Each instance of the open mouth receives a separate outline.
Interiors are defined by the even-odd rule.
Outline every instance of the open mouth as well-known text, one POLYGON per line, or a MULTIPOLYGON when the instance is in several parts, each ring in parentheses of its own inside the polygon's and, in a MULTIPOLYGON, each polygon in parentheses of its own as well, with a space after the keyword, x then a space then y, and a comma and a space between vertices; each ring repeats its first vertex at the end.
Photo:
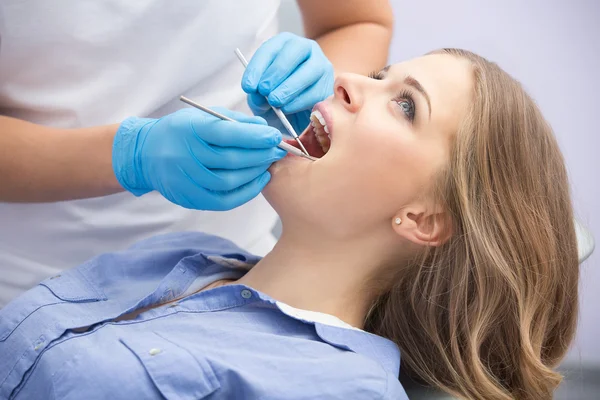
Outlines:
MULTIPOLYGON (((331 144, 330 130, 322 114, 319 110, 314 110, 310 116, 310 123, 307 128, 299 137, 302 144, 310 155, 316 158, 321 158, 329 151, 331 144)), ((300 147, 295 139, 287 139, 285 142, 299 149, 300 147)))

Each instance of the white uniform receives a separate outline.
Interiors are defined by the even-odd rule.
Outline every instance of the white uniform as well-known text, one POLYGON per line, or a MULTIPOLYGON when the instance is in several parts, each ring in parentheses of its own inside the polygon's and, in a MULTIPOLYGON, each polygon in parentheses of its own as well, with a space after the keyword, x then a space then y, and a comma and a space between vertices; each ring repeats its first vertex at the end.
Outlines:
MULTIPOLYGON (((185 95, 203 104, 247 111, 244 94, 240 86, 243 69, 233 52, 236 46, 250 56, 262 42, 277 32, 278 0, 154 0, 134 1, 112 0, 81 1, 77 0, 1 0, 0 5, 0 115, 10 116, 53 127, 76 128, 120 122, 129 116, 159 117, 185 107, 177 98, 185 95)), ((0 203, 0 306, 45 278, 81 263, 100 253, 122 249, 143 238, 170 231, 198 230, 222 236, 257 254, 265 254, 275 243, 271 231, 277 216, 262 196, 230 212, 208 212, 187 210, 172 204, 154 192, 137 198, 127 192, 101 198, 46 204, 18 204, 0 203)))

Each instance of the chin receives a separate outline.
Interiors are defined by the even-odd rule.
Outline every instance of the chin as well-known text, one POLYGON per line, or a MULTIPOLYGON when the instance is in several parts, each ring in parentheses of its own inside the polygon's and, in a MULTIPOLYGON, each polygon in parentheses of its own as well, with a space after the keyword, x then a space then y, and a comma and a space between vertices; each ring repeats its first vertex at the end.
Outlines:
POLYGON ((283 159, 273 164, 269 169, 271 175, 271 179, 262 192, 265 198, 280 216, 289 207, 302 196, 300 185, 307 171, 306 170, 310 165, 310 161, 295 156, 289 155, 283 159))

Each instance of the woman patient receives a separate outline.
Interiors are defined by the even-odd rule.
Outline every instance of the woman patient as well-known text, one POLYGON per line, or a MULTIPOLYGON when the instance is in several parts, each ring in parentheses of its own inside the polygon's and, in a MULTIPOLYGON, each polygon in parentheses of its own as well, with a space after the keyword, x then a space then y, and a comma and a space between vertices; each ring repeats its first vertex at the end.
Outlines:
POLYGON ((123 252, 103 255, 33 288, 0 311, 0 398, 43 399, 406 399, 398 378, 401 358, 404 372, 459 397, 477 399, 550 399, 561 378, 553 369, 565 354, 574 334, 577 311, 578 265, 568 184, 563 159, 548 125, 522 87, 494 64, 463 50, 442 50, 386 69, 371 76, 340 75, 335 82, 334 96, 316 105, 312 124, 301 138, 311 154, 322 157, 314 163, 291 155, 271 167, 272 180, 263 193, 282 218, 283 232, 274 250, 261 260, 224 240, 199 233, 185 233, 151 238, 123 252))

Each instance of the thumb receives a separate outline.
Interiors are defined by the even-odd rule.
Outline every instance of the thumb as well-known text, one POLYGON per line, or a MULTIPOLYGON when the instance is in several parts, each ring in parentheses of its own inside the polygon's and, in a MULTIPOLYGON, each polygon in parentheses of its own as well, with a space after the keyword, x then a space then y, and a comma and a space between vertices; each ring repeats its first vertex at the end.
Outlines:
POLYGON ((247 96, 247 101, 248 105, 252 111, 256 115, 260 115, 270 110, 270 106, 266 98, 258 93, 252 93, 247 96))

